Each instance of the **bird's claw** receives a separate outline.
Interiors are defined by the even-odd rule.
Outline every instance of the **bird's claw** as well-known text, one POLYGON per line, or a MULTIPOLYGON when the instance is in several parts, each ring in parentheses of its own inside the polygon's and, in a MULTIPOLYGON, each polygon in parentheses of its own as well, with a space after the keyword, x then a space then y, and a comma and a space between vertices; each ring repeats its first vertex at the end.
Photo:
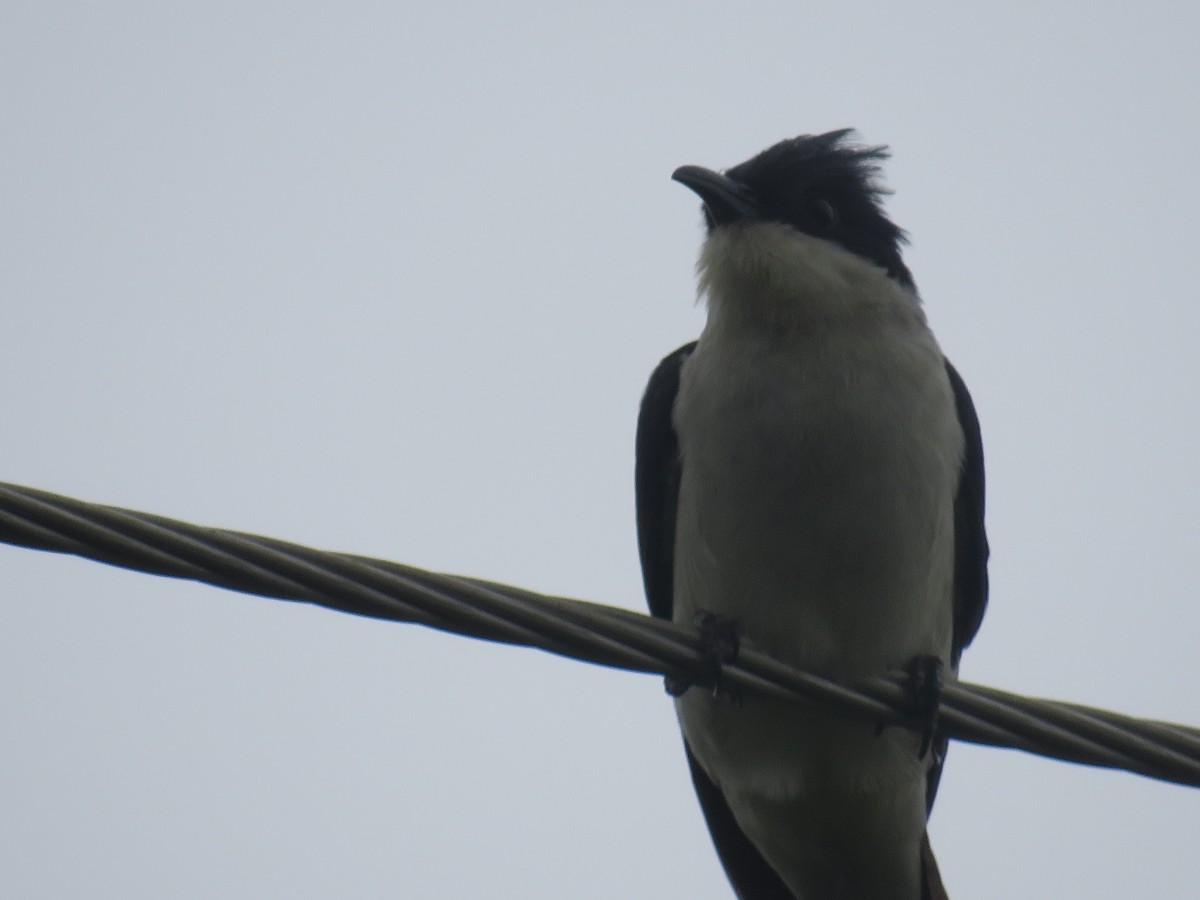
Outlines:
POLYGON ((914 715, 921 725, 922 742, 918 754, 918 759, 924 759, 934 744, 944 684, 944 663, 939 657, 928 655, 915 657, 909 664, 910 686, 914 715))
POLYGON ((701 645, 701 658, 695 670, 687 674, 666 676, 664 682, 667 693, 675 697, 680 696, 693 686, 703 686, 711 689, 714 697, 726 694, 739 706, 741 701, 735 690, 726 687, 723 682, 721 669, 723 665, 736 662, 740 647, 740 627, 736 619, 701 610, 693 617, 693 624, 699 633, 701 645))

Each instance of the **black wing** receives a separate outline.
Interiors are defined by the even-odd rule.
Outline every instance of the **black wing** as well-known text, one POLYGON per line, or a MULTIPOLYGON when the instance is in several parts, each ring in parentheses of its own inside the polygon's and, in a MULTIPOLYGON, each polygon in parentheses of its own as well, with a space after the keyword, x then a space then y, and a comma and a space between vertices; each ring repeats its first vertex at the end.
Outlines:
MULTIPOLYGON (((958 420, 964 436, 964 457, 954 503, 954 547, 952 664, 957 667, 962 651, 971 641, 979 629, 988 601, 988 580, 987 565, 989 552, 984 523, 985 499, 985 480, 982 441, 979 422, 967 387, 954 367, 946 359, 945 367, 952 388, 958 420)), ((935 762, 929 772, 927 782, 927 812, 932 809, 948 746, 948 739, 942 738, 937 743, 934 753, 935 762)))
MULTIPOLYGON (((651 612, 657 617, 671 619, 673 603, 673 566, 676 514, 682 462, 671 416, 679 387, 681 367, 696 346, 694 341, 667 356, 652 374, 642 402, 637 426, 635 476, 639 546, 645 590, 651 612)), ((738 826, 719 788, 702 768, 684 742, 693 782, 717 853, 738 896, 744 900, 796 900, 792 894, 738 826)))
POLYGON ((697 345, 695 341, 678 349, 662 360, 651 376, 641 404, 636 433, 635 484, 638 538, 644 585, 650 611, 654 616, 671 620, 673 605, 673 564, 676 516, 681 466, 678 444, 672 420, 672 413, 680 382, 680 369, 697 345))
POLYGON ((946 360, 945 365, 953 392, 957 415, 965 440, 964 459, 954 506, 955 525, 954 613, 952 663, 957 665, 963 649, 970 644, 980 626, 988 601, 988 579, 987 566, 989 551, 984 522, 985 502, 985 483, 982 441, 979 422, 967 387, 954 367, 946 360))

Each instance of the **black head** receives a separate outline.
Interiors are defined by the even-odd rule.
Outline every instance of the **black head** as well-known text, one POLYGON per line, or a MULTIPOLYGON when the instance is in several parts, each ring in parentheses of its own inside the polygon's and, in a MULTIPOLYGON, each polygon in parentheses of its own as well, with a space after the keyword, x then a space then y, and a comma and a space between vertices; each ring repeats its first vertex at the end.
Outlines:
POLYGON ((843 129, 819 135, 805 135, 779 142, 750 159, 721 173, 695 166, 681 166, 671 177, 695 191, 702 198, 708 231, 740 222, 767 221, 784 223, 804 233, 837 243, 843 248, 884 268, 893 279, 912 288, 912 277, 902 261, 900 247, 906 240, 905 232, 889 220, 883 210, 882 199, 887 192, 878 181, 880 162, 888 157, 887 147, 866 147, 849 142, 854 130, 843 129))

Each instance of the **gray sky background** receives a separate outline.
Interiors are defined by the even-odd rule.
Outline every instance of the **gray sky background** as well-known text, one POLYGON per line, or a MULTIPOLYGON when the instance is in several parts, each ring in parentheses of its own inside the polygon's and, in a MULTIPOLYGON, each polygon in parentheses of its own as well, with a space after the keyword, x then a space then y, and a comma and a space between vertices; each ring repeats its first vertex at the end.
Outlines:
MULTIPOLYGON (((914 238, 907 256, 942 344, 970 384, 983 422, 988 467, 993 603, 962 675, 985 684, 1198 724, 1200 412, 1197 408, 1200 6, 1182 2, 1133 4, 512 4, 11 3, 0 12, 0 297, 3 303, 0 405, 5 431, 0 478, 104 502, 641 609, 632 509, 632 439, 639 394, 655 362, 701 329, 691 273, 702 230, 695 197, 668 178, 679 163, 730 166, 782 137, 850 125, 893 150, 890 211, 914 238)), ((352 897, 721 898, 729 896, 690 789, 671 707, 657 679, 3 546, 0 615, 0 893, 7 897, 352 897)), ((1200 796, 1191 790, 996 750, 954 746, 930 827, 948 885, 955 899, 1180 897, 1195 893, 1200 796)))

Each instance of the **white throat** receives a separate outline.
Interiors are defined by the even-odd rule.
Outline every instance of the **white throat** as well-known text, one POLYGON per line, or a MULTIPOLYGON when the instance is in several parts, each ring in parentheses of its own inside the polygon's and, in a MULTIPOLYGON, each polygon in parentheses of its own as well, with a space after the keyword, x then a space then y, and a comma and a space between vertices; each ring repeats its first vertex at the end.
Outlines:
POLYGON ((707 300, 710 323, 716 318, 718 327, 725 319, 752 319, 775 329, 810 326, 847 316, 915 317, 925 324, 918 296, 889 277, 887 272, 831 242, 810 236, 782 223, 741 223, 716 229, 704 243, 697 266, 699 296, 707 300))

